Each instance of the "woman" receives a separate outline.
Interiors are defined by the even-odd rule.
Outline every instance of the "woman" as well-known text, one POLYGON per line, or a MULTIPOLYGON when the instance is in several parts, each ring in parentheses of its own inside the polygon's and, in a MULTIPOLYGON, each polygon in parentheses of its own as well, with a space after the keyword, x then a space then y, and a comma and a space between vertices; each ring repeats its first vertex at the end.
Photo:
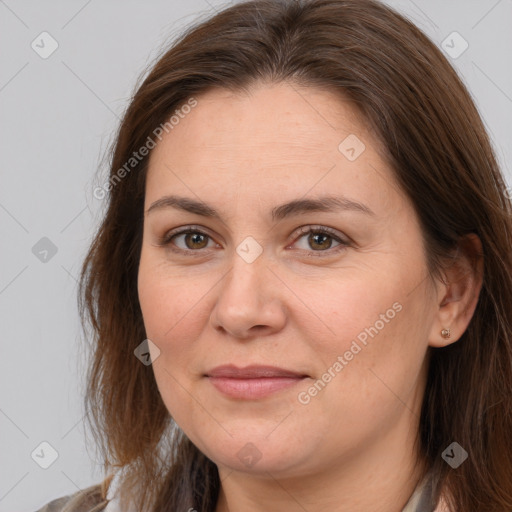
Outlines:
POLYGON ((81 312, 96 331, 87 400, 108 476, 104 482, 49 504, 45 511, 274 511, 323 510, 401 512, 438 511, 463 512, 512 510, 512 317, 512 206, 483 124, 466 88, 437 47, 409 21, 375 0, 252 1, 232 6, 190 30, 158 61, 132 99, 113 148, 110 178, 94 195, 109 195, 108 209, 82 269, 81 312))

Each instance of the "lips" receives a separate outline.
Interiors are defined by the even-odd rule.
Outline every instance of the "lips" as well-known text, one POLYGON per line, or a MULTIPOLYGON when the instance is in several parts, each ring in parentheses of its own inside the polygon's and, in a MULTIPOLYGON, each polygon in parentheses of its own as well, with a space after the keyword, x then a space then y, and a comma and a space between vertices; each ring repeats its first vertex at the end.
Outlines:
POLYGON ((274 393, 288 389, 296 385, 309 376, 298 372, 281 368, 269 366, 258 366, 256 365, 239 368, 233 365, 223 365, 215 368, 209 371, 205 376, 212 385, 225 396, 233 399, 246 400, 252 400, 264 398, 274 393))
POLYGON ((276 377, 299 378, 308 377, 308 375, 276 367, 268 366, 253 365, 242 368, 239 368, 233 365, 224 365, 216 367, 208 372, 206 376, 211 377, 224 378, 247 379, 269 378, 276 377))

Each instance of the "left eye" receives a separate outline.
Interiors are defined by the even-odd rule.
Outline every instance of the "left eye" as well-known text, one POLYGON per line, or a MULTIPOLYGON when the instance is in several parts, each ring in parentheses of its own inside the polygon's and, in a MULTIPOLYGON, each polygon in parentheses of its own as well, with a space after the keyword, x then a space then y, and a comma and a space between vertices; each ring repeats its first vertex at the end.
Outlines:
POLYGON ((334 246, 335 251, 342 249, 349 245, 348 242, 343 240, 339 237, 331 232, 331 231, 324 228, 308 228, 301 230, 301 235, 293 245, 297 245, 301 240, 305 240, 305 247, 298 247, 302 250, 308 250, 313 249, 313 252, 323 252, 327 251, 333 247, 333 240, 337 245, 334 246))

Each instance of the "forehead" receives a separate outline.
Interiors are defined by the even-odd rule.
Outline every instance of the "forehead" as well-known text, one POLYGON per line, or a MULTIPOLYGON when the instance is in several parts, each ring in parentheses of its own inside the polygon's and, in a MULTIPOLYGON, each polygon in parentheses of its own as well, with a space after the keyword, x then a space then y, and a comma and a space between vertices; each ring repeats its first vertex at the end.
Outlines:
POLYGON ((257 147, 263 144, 270 150, 280 149, 281 156, 291 156, 295 153, 302 152, 309 155, 313 151, 327 154, 338 147, 339 142, 352 133, 356 133, 362 138, 368 139, 370 135, 365 128, 365 123, 351 105, 333 92, 310 87, 306 88, 290 83, 271 84, 255 83, 247 90, 235 92, 218 88, 210 90, 197 97, 197 106, 181 118, 178 123, 166 134, 160 146, 181 146, 184 142, 190 147, 208 148, 209 146, 234 148, 247 147, 257 147))
POLYGON ((330 192, 332 188, 350 189, 354 193, 371 188, 380 188, 380 195, 385 194, 382 181, 392 185, 393 175, 381 156, 382 148, 354 107, 334 92, 286 83, 274 84, 256 84, 247 91, 235 92, 224 89, 214 89, 196 97, 197 105, 181 117, 157 145, 150 157, 147 181, 147 196, 154 200, 163 187, 176 188, 197 194, 217 192, 225 194, 236 190, 278 196, 289 190, 291 195, 303 194, 313 188, 320 193, 330 192))

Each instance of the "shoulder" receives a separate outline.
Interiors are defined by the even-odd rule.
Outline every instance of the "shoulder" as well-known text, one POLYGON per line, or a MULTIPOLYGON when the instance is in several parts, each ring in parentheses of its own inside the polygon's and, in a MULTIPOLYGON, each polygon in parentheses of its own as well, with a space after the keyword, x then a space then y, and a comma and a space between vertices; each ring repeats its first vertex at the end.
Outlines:
POLYGON ((109 477, 102 482, 76 492, 51 501, 35 512, 97 512, 104 511, 108 503, 108 499, 106 498, 106 494, 111 477, 109 477))
POLYGON ((401 512, 451 512, 446 501, 446 490, 442 489, 438 500, 437 501, 433 495, 433 477, 431 474, 427 474, 417 486, 406 505, 401 512))

